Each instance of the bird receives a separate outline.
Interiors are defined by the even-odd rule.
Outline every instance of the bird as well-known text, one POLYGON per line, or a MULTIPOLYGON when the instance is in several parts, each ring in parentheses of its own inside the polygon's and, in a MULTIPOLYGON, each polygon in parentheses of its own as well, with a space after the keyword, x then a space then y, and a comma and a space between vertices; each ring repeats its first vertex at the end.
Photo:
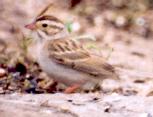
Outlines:
POLYGON ((65 89, 64 93, 72 93, 76 91, 77 89, 92 90, 96 87, 101 85, 101 84, 104 79, 109 79, 107 78, 118 80, 119 78, 116 72, 114 67, 108 63, 106 61, 104 58, 91 54, 84 46, 84 45, 77 40, 76 39, 72 39, 69 34, 66 27, 62 21, 56 17, 51 15, 42 15, 38 17, 31 23, 26 25, 25 27, 33 32, 36 48, 37 52, 32 54, 36 54, 37 61, 43 71, 47 73, 54 81, 62 83, 69 87, 65 89))

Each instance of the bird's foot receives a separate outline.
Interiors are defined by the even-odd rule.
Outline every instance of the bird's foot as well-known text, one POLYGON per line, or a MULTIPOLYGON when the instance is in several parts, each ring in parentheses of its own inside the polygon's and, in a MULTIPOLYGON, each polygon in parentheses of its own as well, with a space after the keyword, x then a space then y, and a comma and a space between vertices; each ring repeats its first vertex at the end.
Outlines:
POLYGON ((77 84, 76 84, 74 85, 73 85, 65 89, 64 93, 65 93, 69 94, 74 92, 81 86, 77 84))

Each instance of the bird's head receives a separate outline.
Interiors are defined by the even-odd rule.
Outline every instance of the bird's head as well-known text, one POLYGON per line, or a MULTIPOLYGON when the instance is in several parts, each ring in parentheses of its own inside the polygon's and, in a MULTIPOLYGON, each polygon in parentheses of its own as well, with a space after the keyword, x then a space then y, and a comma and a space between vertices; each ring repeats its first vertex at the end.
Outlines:
POLYGON ((67 35, 67 29, 65 27, 64 23, 57 18, 53 16, 45 15, 47 16, 42 16, 37 18, 34 22, 27 25, 25 27, 33 31, 34 32, 36 32, 39 38, 44 39, 50 40, 51 39, 57 39, 64 36, 65 35, 67 35))

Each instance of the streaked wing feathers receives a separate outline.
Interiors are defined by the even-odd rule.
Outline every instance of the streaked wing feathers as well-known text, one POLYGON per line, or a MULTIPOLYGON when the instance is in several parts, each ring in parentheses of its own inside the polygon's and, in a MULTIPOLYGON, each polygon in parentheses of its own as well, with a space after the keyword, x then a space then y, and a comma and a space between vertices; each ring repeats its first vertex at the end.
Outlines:
POLYGON ((97 77, 103 76, 101 77, 109 76, 113 76, 114 73, 115 75, 115 71, 113 67, 105 62, 104 61, 102 58, 96 56, 92 56, 77 42, 73 40, 69 40, 63 39, 64 40, 59 39, 61 40, 54 40, 54 42, 49 43, 48 48, 49 53, 49 57, 54 60, 58 63, 64 65, 68 67, 71 67, 72 69, 87 73, 87 74, 97 77))

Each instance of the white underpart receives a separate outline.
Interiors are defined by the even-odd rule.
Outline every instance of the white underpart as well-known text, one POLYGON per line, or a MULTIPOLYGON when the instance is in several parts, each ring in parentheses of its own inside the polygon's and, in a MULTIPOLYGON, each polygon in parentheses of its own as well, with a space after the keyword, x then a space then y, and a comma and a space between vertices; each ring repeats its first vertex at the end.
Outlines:
POLYGON ((82 82, 78 80, 78 78, 82 78, 79 80, 83 79, 81 80, 84 80, 83 76, 79 74, 76 74, 76 72, 74 70, 66 68, 67 67, 63 67, 58 65, 50 59, 45 56, 47 55, 43 55, 45 54, 41 52, 41 51, 40 49, 40 54, 41 54, 38 59, 39 63, 41 67, 48 75, 52 76, 53 79, 55 75, 57 77, 59 77, 54 79, 54 80, 59 82, 63 82, 69 85, 70 84, 74 84, 77 82, 81 83, 79 82, 82 82), (75 78, 74 76, 72 80, 72 75, 74 75, 75 73, 75 78))
POLYGON ((93 78, 93 79, 88 77, 87 74, 85 74, 76 70, 70 69, 72 68, 65 67, 61 65, 61 66, 57 64, 49 58, 48 57, 47 53, 44 52, 43 48, 43 44, 47 43, 46 42, 42 42, 44 43, 41 43, 41 47, 39 44, 37 49, 38 53, 37 52, 38 56, 38 62, 43 71, 44 71, 56 81, 61 82, 65 84, 70 86, 75 84, 79 84, 80 85, 84 84, 82 88, 89 89, 87 88, 91 89, 91 87, 94 88, 92 87, 100 81, 98 80, 97 80, 93 78))
POLYGON ((44 71, 56 81, 61 82, 68 85, 79 84, 81 84, 88 80, 89 80, 85 74, 81 74, 76 71, 72 69, 70 69, 67 67, 62 66, 58 65, 48 57, 48 53, 44 51, 44 44, 47 43, 48 40, 44 40, 40 41, 37 41, 37 61, 42 69, 44 71), (55 76, 57 77, 54 77, 55 76))

